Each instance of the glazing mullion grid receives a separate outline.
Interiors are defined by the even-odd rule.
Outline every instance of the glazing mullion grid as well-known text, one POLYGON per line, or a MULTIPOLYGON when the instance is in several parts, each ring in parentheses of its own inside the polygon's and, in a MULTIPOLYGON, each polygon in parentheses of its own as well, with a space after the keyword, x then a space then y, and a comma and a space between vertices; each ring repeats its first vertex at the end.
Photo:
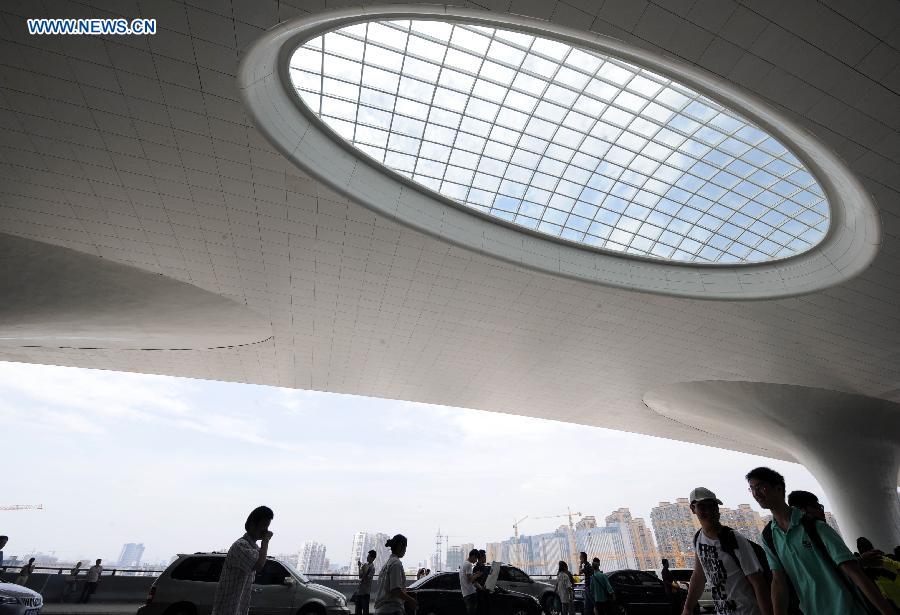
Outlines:
MULTIPOLYGON (((665 128, 669 130, 687 138, 694 139, 694 136, 700 128, 693 131, 690 135, 686 135, 683 131, 677 128, 671 127, 667 125, 664 126, 658 121, 653 118, 649 118, 641 117, 647 122, 655 124, 661 128, 665 128)), ((702 158, 698 158, 694 155, 688 152, 684 152, 676 149, 675 151, 682 155, 692 159, 696 162, 702 162, 714 168, 718 168, 719 170, 728 173, 733 174, 724 167, 708 161, 703 160, 702 158)), ((770 174, 779 179, 779 181, 784 181, 797 189, 788 197, 783 197, 779 195, 782 203, 798 192, 802 190, 807 190, 807 188, 799 186, 795 184, 785 176, 779 176, 775 174, 770 172, 770 174)), ((740 129, 734 131, 730 133, 728 133, 723 130, 716 127, 711 127, 718 132, 725 134, 729 137, 734 139, 741 143, 750 148, 756 148, 756 146, 743 140, 741 137, 736 135, 736 134, 740 129)), ((721 186, 703 178, 692 174, 687 171, 683 171, 676 167, 672 167, 684 174, 687 174, 705 183, 704 185, 711 183, 714 185, 727 190, 731 193, 731 189, 721 186)), ((730 243, 728 245, 724 250, 719 250, 725 254, 730 247, 736 243, 741 245, 751 250, 756 250, 756 248, 747 245, 737 240, 733 240, 729 238, 730 243)), ((747 178, 742 178, 738 177, 742 182, 745 181, 750 184, 756 187, 761 191, 768 191, 768 189, 755 183, 754 181, 747 178)), ((761 220, 761 217, 770 211, 774 210, 777 211, 777 207, 773 207, 762 205, 768 210, 759 217, 746 216, 749 218, 755 222, 761 220)), ((785 156, 791 153, 785 148, 785 152, 779 155, 775 155, 764 152, 773 157, 773 160, 782 160, 785 156)), ((640 186, 635 186, 627 181, 623 181, 615 177, 615 182, 616 181, 624 184, 625 185, 630 186, 639 190, 643 189, 643 184, 640 186)), ((557 84, 577 94, 584 94, 591 98, 597 99, 590 95, 583 92, 576 92, 573 88, 569 87, 565 84, 557 84)), ((636 155, 644 155, 640 152, 635 152, 632 150, 616 143, 611 144, 625 150, 636 155)), ((605 105, 613 107, 630 113, 630 110, 625 109, 618 105, 610 103, 610 104, 605 103, 605 101, 598 101, 605 105)), ((747 227, 737 224, 730 222, 731 217, 730 215, 729 220, 724 220, 725 223, 730 223, 739 228, 743 231, 750 231, 747 227)), ((514 47, 518 48, 526 54, 532 50, 524 50, 518 45, 509 41, 504 41, 503 40, 504 44, 508 44, 514 47)), ((704 102, 699 100, 700 95, 695 93, 693 98, 689 97, 690 100, 699 102, 705 106, 711 106, 704 102)), ((806 240, 800 239, 799 235, 797 234, 786 232, 788 233, 784 233, 793 239, 798 239, 807 244, 806 240)), ((812 211, 818 215, 821 215, 810 207, 797 203, 796 204, 803 210, 812 211)), ((763 237, 762 240, 767 240, 780 246, 783 248, 787 248, 787 246, 767 237, 763 237)), ((592 79, 597 78, 596 75, 590 75, 583 71, 578 70, 578 67, 571 67, 572 69, 587 75, 592 79)), ((801 221, 799 222, 807 227, 805 230, 800 233, 801 234, 806 232, 815 227, 801 221)), ((705 122, 698 122, 702 127, 710 127, 710 123, 713 118, 711 118, 705 122)), ((717 232, 710 229, 706 227, 701 226, 700 228, 702 228, 714 234, 710 237, 710 241, 713 237, 717 236, 717 232)), ((599 79, 604 82, 619 88, 624 91, 624 86, 618 86, 618 84, 611 83, 601 78, 599 79)), ((798 167, 792 163, 784 161, 796 170, 805 170, 802 166, 798 167)), ((539 51, 534 54, 548 61, 557 62, 552 59, 544 57, 539 51)), ((408 55, 408 36, 411 35, 411 31, 407 33, 407 45, 405 46, 404 55, 408 55)), ((700 251, 704 247, 709 247, 709 239, 705 242, 699 242, 701 245, 700 251)), ((473 96, 471 92, 467 93, 456 90, 452 87, 447 88, 469 96, 473 96)), ((737 120, 746 126, 750 126, 754 128, 758 128, 747 122, 743 120, 737 120)), ((693 196, 698 195, 697 191, 692 192, 679 188, 679 189, 693 196)), ((653 240, 655 244, 660 243, 669 247, 673 247, 673 249, 680 249, 677 247, 669 246, 669 244, 662 243, 657 240, 653 240)), ((557 160, 556 158, 550 157, 552 159, 567 165, 571 164, 570 161, 565 161, 557 160)), ((758 170, 766 171, 762 167, 754 164, 749 165, 753 167, 758 170)), ((523 71, 520 66, 516 68, 517 72, 523 72, 527 74, 531 71, 523 71)), ((717 146, 709 146, 701 142, 701 144, 710 149, 715 150, 717 146)), ((650 158, 660 164, 666 164, 665 161, 661 161, 655 158, 650 158)), ((697 227, 697 223, 691 223, 686 220, 679 218, 678 219, 688 224, 693 224, 697 227)), ((674 84, 670 81, 663 85, 663 87, 669 87, 674 84)), ((789 220, 796 220, 796 215, 794 216, 785 216, 789 220)), ((627 247, 631 247, 631 243, 635 239, 632 237, 627 247)), ((324 61, 324 40, 323 42, 323 46, 322 57, 324 61)), ((389 70, 390 72, 394 72, 387 68, 375 67, 384 70, 389 70)), ((632 74, 632 80, 637 74, 629 70, 632 74)), ((529 119, 534 116, 534 109, 530 115, 529 114, 529 119)), ((546 147, 541 157, 546 157, 546 147)), ((415 158, 417 163, 419 158, 418 151, 415 158)), ((447 181, 444 179, 446 176, 446 167, 444 173, 444 178, 440 181, 447 181)), ((736 159, 741 159, 741 155, 733 156, 736 159)), ((646 96, 644 99, 647 103, 651 102, 646 96)), ((433 39, 433 42, 444 42, 437 39, 433 39)), ((393 122, 393 117, 396 113, 392 110, 392 124, 393 122)), ((479 78, 477 75, 469 75, 476 79, 479 78)), ((434 38, 427 35, 424 35, 423 38, 434 38)), ((377 46, 387 48, 383 45, 375 43, 377 46)), ((484 150, 482 150, 480 157, 484 157, 484 150)), ((493 33, 491 39, 492 41, 496 39, 493 33)), ((697 122, 694 119, 688 116, 689 120, 697 122)), ((439 86, 436 82, 434 87, 445 87, 443 86, 439 86)), ((648 141, 652 141, 656 143, 653 138, 649 138, 648 141)), ((673 113, 681 113, 681 111, 676 111, 672 110, 673 113)), ((486 56, 482 56, 482 61, 486 60, 486 56)), ((477 169, 473 169, 473 173, 478 173, 477 169)), ((664 199, 666 195, 657 195, 664 199)), ((682 240, 687 237, 685 235, 681 235, 682 240)), ((767 138, 775 138, 770 135, 767 135, 767 138)), ((562 228, 566 228, 565 225, 558 225, 562 228)), ((503 65, 504 63, 501 61, 496 63, 503 65)), ((519 213, 520 209, 515 215, 524 215, 519 213)), ((605 61, 609 61, 609 58, 603 58, 605 61)), ((321 97, 320 98, 320 109, 322 104, 321 97)), ((685 105, 681 107, 682 111, 687 105, 685 105)), ((460 70, 459 72, 465 73, 467 71, 460 70)), ((434 99, 432 95, 432 106, 434 106, 433 102, 434 99)), ((596 169, 592 171, 592 174, 597 172, 596 169)), ((501 181, 505 178, 502 177, 498 177, 501 181)), ((520 135, 521 140, 521 134, 525 134, 524 129, 520 135)), ((531 187, 530 180, 527 187, 531 187)), ((686 204, 681 204, 682 208, 686 206, 686 204)), ((491 82, 493 80, 487 79, 484 80, 491 82)), ((715 107, 710 107, 715 109, 719 105, 715 105, 715 107)), ((608 177, 610 179, 614 179, 608 176, 604 175, 604 177, 608 177)), ((443 69, 443 61, 440 68, 443 69)), ((511 68, 509 64, 505 65, 509 68, 511 68)), ((392 94, 395 96, 399 95, 399 91, 397 94, 392 94)), ((530 93, 524 93, 533 97, 530 93)), ((395 98, 394 106, 396 107, 396 100, 395 98)), ((776 227, 772 227, 780 230, 780 227, 776 227)), ((324 91, 324 87, 322 84, 322 91, 324 91)), ((598 54, 594 54, 600 57, 603 57, 598 54)), ((582 135, 587 136, 585 133, 581 133, 582 135)), ((561 66, 558 62, 556 66, 561 66)), ((397 76, 402 77, 402 73, 397 76)), ((679 85, 678 83, 680 89, 684 87, 679 85)), ((419 146, 421 148, 421 138, 419 146)), ((629 201, 629 203, 633 203, 635 201, 629 201)), ((351 35, 352 38, 358 38, 356 37, 351 35)), ((549 141, 548 146, 549 148, 549 144, 553 142, 549 141)), ((590 171, 590 169, 585 169, 583 170, 590 171)), ((732 156, 731 154, 726 153, 727 155, 732 156)), ((544 221, 542 215, 542 219, 539 221, 544 221)), ((557 124, 558 127, 563 125, 557 124)), ((509 89, 513 89, 510 85, 509 89)), ((623 128, 623 130, 627 130, 627 128, 623 128)), ((571 211, 567 213, 571 215, 571 211)), ((364 38, 364 42, 368 43, 367 42, 364 38)), ((473 187, 469 186, 470 190, 473 187)), ((744 198, 749 198, 741 195, 744 198)), ((591 220, 596 222, 596 219, 591 220)), ((634 236, 638 233, 633 233, 634 236)), ((541 98, 537 100, 540 102, 541 98)), ((700 197, 705 199, 707 197, 700 197)), ((736 214, 740 212, 735 211, 736 214)), ((338 55, 336 54, 329 54, 332 55, 338 55)), ((677 213, 676 216, 672 216, 677 218, 677 213)), ((424 34, 423 32, 418 34, 424 34)), ((342 81, 342 79, 336 79, 342 81)), ((498 82, 496 85, 500 85, 498 82)), ((504 103, 500 103, 501 106, 504 103)), ((532 151, 531 149, 526 151, 532 151)), ((654 191, 652 194, 656 194, 654 191)), ((506 213, 512 213, 511 211, 506 213)), ((741 214, 745 216, 747 214, 741 214)), ((718 248, 712 248, 718 250, 718 248)), ((734 258, 740 258, 739 256, 734 258)), ((536 109, 537 104, 534 108, 536 109)), ((405 152, 399 152, 402 153, 407 153, 405 152)), ((583 187, 587 187, 585 186, 582 184, 583 187)), ((494 193, 496 196, 497 192, 494 193)), ((495 29, 494 33, 497 31, 495 29)), ((491 61, 496 61, 495 59, 491 61)), ((432 61, 428 63, 433 63, 432 61)), ((532 74, 528 76, 533 76, 532 74)), ((545 82, 549 84, 550 82, 545 82)), ((688 89, 687 87, 683 89, 688 89)), ((359 104, 357 100, 357 105, 359 104)), ((579 130, 575 132, 580 132, 579 130)), ((721 149, 717 151, 722 151, 721 149)), ((537 153, 536 151, 532 153, 537 153)), ((582 168, 581 166, 577 168, 582 168)), ((514 198, 513 196, 509 198, 514 198)), ((647 209, 652 209, 651 207, 647 209)), ((715 215, 711 217, 716 217, 715 215)), ((763 224, 768 224, 767 222, 763 224)), ((581 230, 577 232, 582 232, 581 230)), ((579 165, 575 165, 576 167, 579 165)), ((641 221, 642 223, 645 221, 641 221)), ((393 51, 392 49, 389 50, 393 51)), ((449 46, 449 40, 448 43, 449 46)), ((666 144, 660 144, 665 145, 666 144)), ((731 162, 728 163, 731 164, 731 162)))
MULTIPOLYGON (((649 250, 643 253, 650 254, 654 246, 660 244, 671 248, 675 250, 681 250, 680 246, 684 241, 686 239, 690 239, 697 242, 701 246, 696 250, 696 254, 692 255, 695 257, 699 256, 699 252, 701 252, 704 248, 709 247, 722 253, 717 258, 721 257, 725 253, 730 249, 733 245, 738 244, 750 250, 756 250, 756 248, 748 245, 736 239, 731 239, 724 235, 720 235, 716 230, 710 229, 704 226, 700 226, 697 222, 692 223, 679 216, 680 211, 685 207, 692 207, 686 203, 679 203, 679 211, 675 213, 672 217, 680 221, 685 223, 690 224, 695 227, 699 226, 701 228, 713 234, 705 241, 699 241, 695 239, 689 237, 685 234, 677 233, 681 238, 678 246, 673 246, 667 243, 657 240, 659 239, 652 240, 654 245, 649 250), (710 246, 709 242, 717 236, 722 236, 729 240, 729 244, 723 249, 721 249, 710 246)), ((714 127, 710 126, 710 122, 713 118, 704 122, 700 122, 694 119, 687 114, 683 114, 687 118, 696 123, 700 126, 690 134, 686 136, 685 131, 680 129, 673 127, 667 125, 662 127, 687 138, 700 142, 704 147, 708 147, 712 150, 716 150, 716 146, 709 146, 695 138, 696 133, 703 127, 709 127, 715 130, 720 133, 725 134, 729 137, 734 139, 738 141, 751 148, 757 147, 747 142, 740 137, 736 136, 737 132, 744 127, 749 126, 756 128, 747 122, 739 119, 744 126, 732 132, 728 133, 721 129, 714 127)), ((709 179, 705 179, 691 173, 687 170, 683 170, 678 168, 673 165, 669 164, 665 161, 645 155, 640 152, 635 152, 631 149, 620 144, 616 143, 617 146, 631 153, 635 153, 635 155, 643 155, 646 157, 650 158, 659 164, 666 164, 679 171, 684 175, 685 174, 694 177, 702 182, 702 185, 696 190, 692 192, 679 187, 673 184, 673 186, 684 192, 693 196, 697 196, 706 200, 711 200, 699 194, 699 190, 701 190, 705 185, 710 184, 726 190, 729 192, 732 192, 732 190, 719 185, 709 179)), ((742 178, 729 171, 725 167, 703 160, 702 158, 698 158, 693 154, 689 152, 682 151, 677 148, 674 148, 674 151, 697 162, 703 163, 714 168, 717 168, 721 171, 734 175, 742 182, 745 181, 753 185, 758 188, 762 191, 767 191, 768 189, 762 186, 760 186, 753 181, 747 178, 742 178)), ((690 90, 694 95, 688 97, 692 102, 695 101, 718 112, 726 111, 714 103, 715 106, 708 104, 701 99, 700 101, 701 95, 697 93, 690 90)), ((747 227, 731 222, 730 221, 733 215, 727 220, 722 220, 722 223, 730 223, 734 226, 740 228, 742 232, 745 231, 750 231, 747 227)), ((762 237, 760 243, 768 239, 768 240, 783 248, 788 247, 774 240, 769 239, 766 237, 762 237)), ((635 231, 626 248, 632 248, 632 244, 636 237, 641 236, 635 231)), ((747 216, 747 214, 741 214, 746 216, 754 221, 760 221, 760 218, 769 211, 766 211, 758 217, 747 216)), ((652 118, 648 118, 638 115, 642 119, 658 125, 660 124, 652 118)), ((786 181, 797 188, 793 194, 800 190, 804 189, 789 181, 785 179, 784 181, 786 181)), ((662 145, 666 145, 658 142, 654 140, 655 134, 654 137, 646 137, 648 141, 662 145)), ((621 182, 630 186, 635 187, 640 190, 643 189, 643 185, 641 186, 635 186, 628 182, 621 182)), ((662 87, 671 87, 673 84, 673 82, 669 81, 662 87)), ((712 214, 708 214, 708 211, 703 211, 703 213, 709 215, 714 218, 721 219, 712 214)), ((749 165, 755 168, 755 170, 764 170, 760 167, 755 165, 749 165)), ((777 156, 770 154, 768 154, 776 160, 781 158, 781 156, 777 156)), ((785 233, 787 234, 797 240, 798 236, 789 233, 785 233)), ((644 99, 648 105, 652 101, 645 97, 644 99)), ((738 193, 735 193, 740 196, 749 200, 753 200, 748 197, 744 197, 738 193)), ((632 73, 632 79, 638 74, 636 73, 632 73)), ((736 159, 740 159, 740 156, 731 156, 736 159)), ((681 107, 682 110, 688 106, 687 104, 681 107)), ((680 109, 679 111, 674 111, 674 113, 679 114, 681 113, 680 109)), ((627 82, 622 88, 624 90, 627 86, 627 82)), ((620 109, 622 108, 615 105, 610 105, 620 109)), ((740 213, 739 211, 733 210, 735 214, 740 213)), ((666 195, 662 195, 661 194, 662 198, 667 198, 666 195)), ((731 254, 729 255, 737 258, 741 258, 731 254)), ((643 224, 646 220, 639 220, 643 224)), ((769 207, 768 210, 771 210, 775 208, 769 207)), ((681 251, 691 254, 685 250, 681 251)), ((684 87, 679 85, 679 89, 684 87)), ((653 176, 652 175, 647 177, 648 179, 653 176)), ((783 201, 786 197, 781 197, 783 201)), ((767 135, 767 138, 772 136, 771 135, 767 135)), ((628 130, 627 127, 622 130, 628 130)), ((805 208, 804 206, 800 205, 800 207, 805 208)), ((630 203, 634 203, 634 201, 630 201, 630 203)), ((656 194, 655 191, 651 193, 656 194)), ((647 208, 652 210, 654 208, 647 208)), ((651 226, 657 226, 655 225, 651 224, 651 226)), ((784 179, 783 177, 778 179, 784 179)), ((773 226, 773 228, 779 228, 773 226)), ((667 229, 661 229, 664 231, 667 229)), ((727 154, 730 156, 732 154, 727 154)), ((617 179, 616 181, 621 181, 617 179)), ((767 206, 762 206, 765 208, 767 206)), ((645 239, 650 239, 645 237, 645 239)), ((652 81, 656 81, 655 79, 652 81)), ((630 79, 628 83, 630 83, 630 79)), ((774 174, 771 175, 775 176, 774 174)), ((731 209, 730 207, 727 208, 731 209)))
MULTIPOLYGON (((528 49, 524 49, 518 44, 511 41, 503 40, 502 43, 518 49, 525 54, 522 61, 516 69, 516 74, 521 73, 534 77, 535 76, 529 74, 530 71, 527 72, 523 71, 524 62, 528 54, 530 53, 533 46, 534 36, 532 42, 528 49)), ((505 213, 509 213, 514 215, 513 222, 516 216, 522 216, 533 219, 532 217, 521 213, 522 203, 523 203, 525 194, 527 194, 528 190, 531 186, 531 182, 537 172, 536 167, 526 185, 524 183, 525 189, 523 193, 523 197, 518 198, 519 203, 515 212, 510 212, 497 208, 496 209, 505 213)), ((538 106, 543 99, 542 97, 551 83, 552 78, 551 76, 551 81, 546 81, 541 95, 535 95, 527 94, 537 100, 531 112, 526 114, 527 116, 526 125, 534 116, 534 114, 538 106)), ((531 152, 542 157, 546 157, 546 151, 552 143, 552 136, 551 139, 547 140, 547 146, 544 147, 544 151, 540 153, 536 152, 531 152)), ((519 134, 516 144, 512 146, 514 151, 519 148, 522 137, 525 133, 523 129, 519 134)), ((505 167, 503 176, 497 176, 501 185, 505 178, 506 173, 511 162, 507 162, 505 167)), ((494 118, 492 125, 496 125, 496 119, 503 107, 506 98, 504 95, 504 101, 500 103, 498 111, 494 118)), ((482 149, 482 151, 479 155, 479 165, 482 158, 484 158, 484 151, 490 139, 485 137, 485 145, 482 149)), ((494 202, 496 202, 499 193, 499 186, 497 190, 493 191, 494 197, 494 202)), ((547 206, 544 206, 544 210, 541 219, 537 220, 539 223, 544 221, 543 218, 543 214, 546 213, 547 206)), ((513 78, 507 91, 507 92, 512 91, 512 83, 515 79, 515 75, 513 78)), ((491 41, 495 40, 496 29, 491 37, 491 41)), ((543 59, 547 59, 541 54, 537 53, 534 55, 537 55, 543 59)), ((513 109, 513 110, 524 114, 524 112, 518 109, 513 109)), ((506 194, 502 195, 511 198, 516 198, 506 194)), ((495 209, 492 204, 491 210, 495 209)), ((494 214, 497 217, 503 217, 498 215, 494 214)), ((557 71, 559 67, 559 64, 557 64, 557 71)), ((478 169, 476 164, 476 174, 478 169)), ((507 63, 506 67, 510 67, 507 63)), ((533 150, 525 150, 529 152, 533 150)), ((470 185, 470 193, 472 187, 470 185)), ((557 185, 559 180, 557 179, 557 185)), ((468 198, 468 192, 467 194, 467 200, 468 198)), ((492 174, 486 173, 488 175, 492 174)), ((518 183, 522 182, 515 182, 518 183)))

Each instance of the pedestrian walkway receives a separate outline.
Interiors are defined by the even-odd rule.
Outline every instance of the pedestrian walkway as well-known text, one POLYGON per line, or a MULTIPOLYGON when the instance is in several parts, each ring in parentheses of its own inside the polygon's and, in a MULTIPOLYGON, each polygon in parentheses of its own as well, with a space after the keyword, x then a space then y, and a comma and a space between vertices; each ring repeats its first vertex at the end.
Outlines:
POLYGON ((42 614, 47 615, 134 615, 142 603, 99 603, 78 604, 72 603, 45 603, 42 609, 42 614))

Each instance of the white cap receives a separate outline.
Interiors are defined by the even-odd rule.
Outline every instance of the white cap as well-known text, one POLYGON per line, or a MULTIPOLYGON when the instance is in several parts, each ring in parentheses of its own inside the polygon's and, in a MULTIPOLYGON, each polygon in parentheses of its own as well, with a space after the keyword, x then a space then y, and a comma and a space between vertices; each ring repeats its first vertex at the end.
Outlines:
POLYGON ((708 500, 714 500, 717 504, 721 505, 723 504, 712 491, 703 487, 697 487, 690 492, 689 501, 693 504, 694 502, 708 500))

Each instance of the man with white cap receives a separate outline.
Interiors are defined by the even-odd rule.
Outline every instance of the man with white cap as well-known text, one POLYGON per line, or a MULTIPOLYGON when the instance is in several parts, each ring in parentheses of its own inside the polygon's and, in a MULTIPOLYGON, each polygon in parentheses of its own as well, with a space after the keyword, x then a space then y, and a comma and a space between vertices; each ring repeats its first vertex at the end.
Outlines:
POLYGON ((769 585, 764 573, 764 569, 751 542, 738 533, 721 524, 719 507, 722 503, 711 490, 699 486, 690 493, 691 510, 696 515, 701 526, 694 539, 695 553, 695 563, 688 594, 683 610, 683 615, 691 615, 706 584, 709 583, 717 615, 773 615, 769 585))

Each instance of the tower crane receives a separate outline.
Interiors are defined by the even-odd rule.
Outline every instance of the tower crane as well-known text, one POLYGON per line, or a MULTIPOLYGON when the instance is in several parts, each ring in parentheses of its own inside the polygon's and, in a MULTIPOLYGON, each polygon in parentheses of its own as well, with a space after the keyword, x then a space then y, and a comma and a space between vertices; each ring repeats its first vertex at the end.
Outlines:
POLYGON ((0 510, 6 511, 17 510, 42 510, 44 505, 40 504, 26 504, 24 505, 18 504, 14 505, 0 505, 0 510))
POLYGON ((572 570, 576 570, 578 560, 576 552, 575 531, 573 517, 581 517, 584 515, 579 512, 572 512, 571 507, 567 507, 567 513, 556 515, 552 515, 537 517, 533 517, 533 519, 546 519, 566 517, 568 518, 569 532, 568 537, 570 552, 570 559, 569 564, 572 568, 572 570))

